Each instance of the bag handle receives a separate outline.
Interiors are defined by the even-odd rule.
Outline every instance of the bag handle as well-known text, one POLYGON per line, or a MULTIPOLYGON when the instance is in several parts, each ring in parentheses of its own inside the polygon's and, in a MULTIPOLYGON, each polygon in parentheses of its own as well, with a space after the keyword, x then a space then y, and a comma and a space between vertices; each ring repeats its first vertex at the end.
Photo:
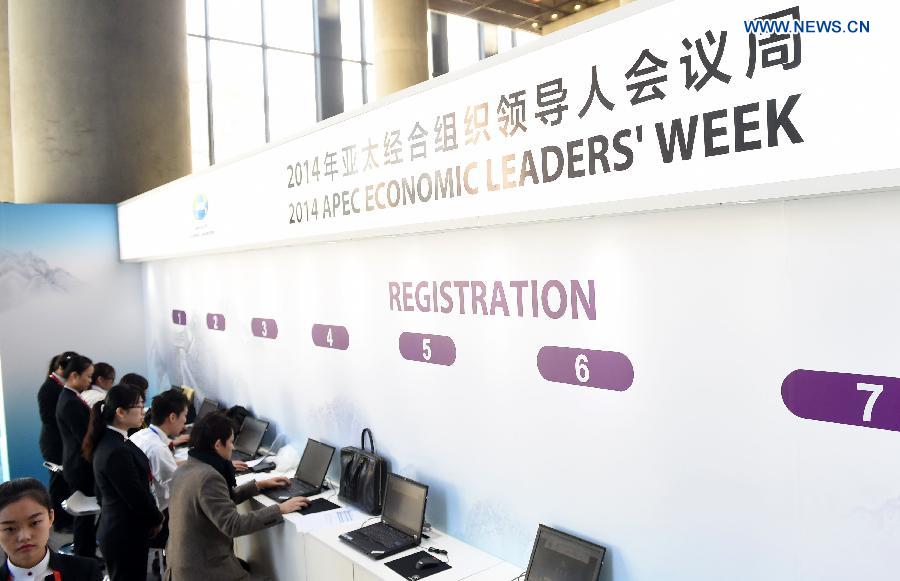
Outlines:
POLYGON ((361 435, 361 448, 364 452, 366 449, 365 444, 365 440, 366 434, 368 434, 371 447, 371 451, 374 455, 375 450, 373 434, 369 428, 364 428, 361 435))

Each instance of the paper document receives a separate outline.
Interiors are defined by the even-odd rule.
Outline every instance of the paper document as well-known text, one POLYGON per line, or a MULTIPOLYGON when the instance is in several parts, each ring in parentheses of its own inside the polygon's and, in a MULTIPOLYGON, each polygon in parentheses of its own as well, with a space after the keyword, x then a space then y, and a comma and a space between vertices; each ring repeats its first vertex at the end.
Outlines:
POLYGON ((263 456, 263 457, 250 461, 245 462, 248 467, 248 468, 252 468, 258 464, 262 462, 271 458, 271 456, 263 456))
POLYGON ((96 514, 100 512, 100 507, 97 501, 96 497, 89 497, 78 491, 77 491, 62 503, 63 507, 67 512, 78 515, 96 514))
POLYGON ((301 515, 297 513, 293 513, 285 515, 285 519, 292 523, 296 528, 298 532, 308 532, 324 528, 329 528, 338 526, 357 521, 361 522, 371 517, 353 508, 347 507, 342 507, 337 509, 320 512, 307 515, 301 515))

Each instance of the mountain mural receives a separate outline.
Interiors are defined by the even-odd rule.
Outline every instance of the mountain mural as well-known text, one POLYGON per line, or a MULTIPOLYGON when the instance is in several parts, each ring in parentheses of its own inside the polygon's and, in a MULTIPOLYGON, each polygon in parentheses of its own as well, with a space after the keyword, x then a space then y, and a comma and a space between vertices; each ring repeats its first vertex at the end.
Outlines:
POLYGON ((64 269, 52 267, 42 258, 30 252, 19 254, 0 249, 0 312, 11 309, 38 295, 48 293, 69 293, 84 285, 79 279, 64 269))

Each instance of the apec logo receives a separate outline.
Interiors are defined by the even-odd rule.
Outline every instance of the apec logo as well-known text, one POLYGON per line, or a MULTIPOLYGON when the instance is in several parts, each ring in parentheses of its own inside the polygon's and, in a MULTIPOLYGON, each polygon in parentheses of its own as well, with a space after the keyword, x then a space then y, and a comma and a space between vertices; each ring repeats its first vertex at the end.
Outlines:
POLYGON ((194 219, 197 221, 203 221, 206 217, 208 213, 208 200, 205 194, 196 194, 193 199, 193 206, 192 210, 194 219))

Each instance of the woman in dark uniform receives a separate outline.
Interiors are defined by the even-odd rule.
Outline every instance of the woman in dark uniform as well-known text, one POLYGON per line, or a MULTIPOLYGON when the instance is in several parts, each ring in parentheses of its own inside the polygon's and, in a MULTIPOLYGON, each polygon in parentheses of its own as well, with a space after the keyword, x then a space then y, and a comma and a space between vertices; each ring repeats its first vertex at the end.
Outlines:
POLYGON ((99 564, 95 559, 59 554, 51 550, 48 546, 51 527, 54 520, 54 513, 48 491, 38 480, 31 478, 22 478, 0 484, 0 545, 7 556, 0 569, 0 579, 14 581, 45 581, 100 581, 102 574, 99 564))
POLYGON ((92 409, 90 426, 83 445, 84 457, 92 462, 97 496, 101 509, 98 533, 99 542, 111 581, 145 581, 150 541, 160 530, 164 518, 158 509, 150 487, 151 469, 147 457, 134 443, 127 439, 128 430, 140 426, 143 420, 143 395, 135 386, 119 384, 111 388, 104 401, 97 402, 92 409))

